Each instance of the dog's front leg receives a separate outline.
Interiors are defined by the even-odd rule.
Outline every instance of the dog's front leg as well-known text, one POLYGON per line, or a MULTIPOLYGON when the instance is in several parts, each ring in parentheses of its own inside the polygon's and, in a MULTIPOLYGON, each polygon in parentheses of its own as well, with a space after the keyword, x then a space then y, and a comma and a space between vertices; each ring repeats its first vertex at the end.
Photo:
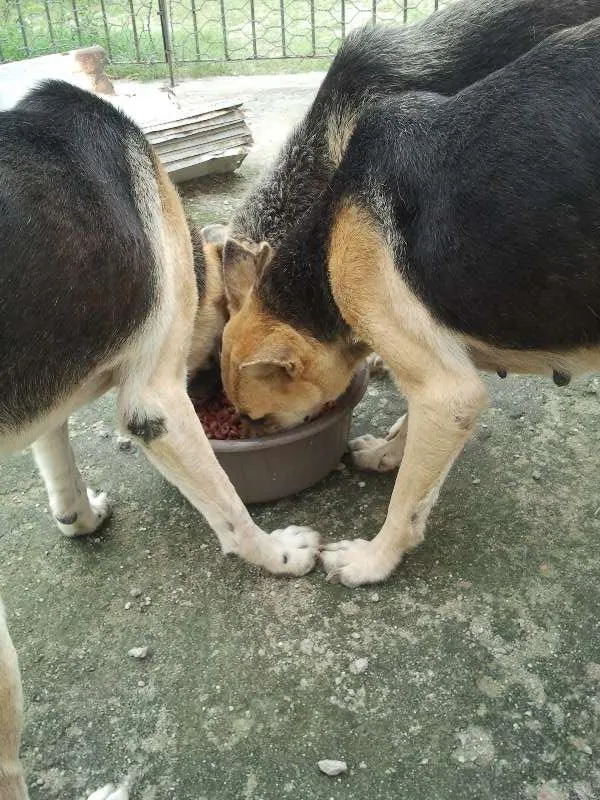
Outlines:
POLYGON ((20 676, 17 657, 7 628, 1 599, 0 602, 0 796, 1 800, 27 800, 28 795, 19 759, 19 752, 22 728, 23 701, 20 676))
POLYGON ((388 241, 381 236, 379 224, 362 208, 349 204, 340 210, 331 238, 329 260, 329 274, 334 297, 354 335, 378 353, 389 366, 408 402, 408 418, 396 431, 398 438, 392 445, 393 454, 402 460, 384 525, 373 541, 357 540, 331 544, 320 554, 329 579, 353 586, 385 580, 400 561, 404 553, 422 541, 426 522, 444 479, 473 429, 479 412, 486 402, 485 388, 461 341, 454 333, 439 324, 402 278, 388 241), (401 451, 404 429, 406 437, 403 457, 401 451))
POLYGON ((68 434, 68 424, 66 420, 61 426, 45 434, 33 443, 32 448, 37 465, 46 487, 52 513, 59 528, 63 534, 70 537, 89 534, 98 529, 111 513, 105 493, 97 494, 86 487, 76 465, 68 434))
POLYGON ((149 458, 170 482, 177 486, 184 496, 202 513, 217 535, 224 553, 233 553, 275 574, 300 576, 312 570, 317 558, 319 538, 317 533, 306 527, 292 526, 267 535, 254 523, 227 476, 219 464, 183 385, 170 381, 165 383, 154 383, 144 390, 143 398, 137 399, 135 409, 122 414, 129 432, 138 437, 149 458))
POLYGON ((359 540, 331 543, 321 555, 329 580, 351 586, 382 581, 387 578, 401 560, 404 553, 418 545, 423 539, 426 522, 446 475, 471 434, 480 409, 486 400, 484 390, 476 375, 473 379, 455 385, 450 376, 440 377, 440 381, 409 396, 409 410, 406 446, 384 525, 373 541, 359 540))

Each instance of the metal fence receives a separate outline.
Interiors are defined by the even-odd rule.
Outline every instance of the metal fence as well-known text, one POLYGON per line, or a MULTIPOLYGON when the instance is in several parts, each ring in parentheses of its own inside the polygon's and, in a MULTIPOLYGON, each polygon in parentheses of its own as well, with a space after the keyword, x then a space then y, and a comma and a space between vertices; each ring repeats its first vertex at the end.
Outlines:
POLYGON ((10 61, 97 44, 104 46, 114 64, 164 64, 170 53, 173 64, 327 57, 333 53, 350 30, 369 21, 380 23, 410 23, 423 18, 453 0, 0 0, 0 61, 10 61))

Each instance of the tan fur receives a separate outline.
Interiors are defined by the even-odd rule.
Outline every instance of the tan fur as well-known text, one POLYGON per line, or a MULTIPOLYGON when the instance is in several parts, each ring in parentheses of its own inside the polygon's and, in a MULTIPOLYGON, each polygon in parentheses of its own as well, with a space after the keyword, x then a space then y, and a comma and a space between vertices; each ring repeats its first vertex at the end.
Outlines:
POLYGON ((360 113, 360 109, 341 107, 328 117, 327 138, 327 145, 331 161, 334 167, 338 167, 346 151, 360 113))

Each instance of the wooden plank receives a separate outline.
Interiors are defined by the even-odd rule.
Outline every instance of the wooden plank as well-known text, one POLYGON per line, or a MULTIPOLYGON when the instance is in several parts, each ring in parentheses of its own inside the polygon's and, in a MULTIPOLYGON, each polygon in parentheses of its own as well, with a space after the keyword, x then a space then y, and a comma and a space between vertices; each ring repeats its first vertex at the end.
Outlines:
POLYGON ((233 147, 240 148, 246 148, 247 153, 247 142, 244 136, 228 136, 221 141, 219 148, 212 144, 206 144, 202 145, 195 144, 188 147, 179 148, 165 152, 157 152, 162 163, 168 166, 172 163, 183 159, 187 159, 196 157, 200 159, 208 155, 215 156, 233 147))
POLYGON ((223 153, 219 156, 200 162, 194 162, 188 166, 182 165, 168 172, 173 182, 180 183, 213 174, 226 174, 234 171, 240 166, 247 154, 247 153, 234 150, 232 151, 223 153))

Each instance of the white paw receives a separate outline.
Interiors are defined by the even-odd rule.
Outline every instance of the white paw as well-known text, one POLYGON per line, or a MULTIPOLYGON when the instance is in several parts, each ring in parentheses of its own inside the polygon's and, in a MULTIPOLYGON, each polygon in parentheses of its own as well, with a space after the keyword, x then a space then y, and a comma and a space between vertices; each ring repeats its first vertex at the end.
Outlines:
POLYGON ((73 537, 88 535, 96 531, 110 516, 111 508, 105 493, 96 493, 88 487, 87 492, 87 501, 82 501, 80 508, 68 515, 59 515, 55 517, 58 526, 64 536, 73 537))
POLYGON ((298 576, 304 575, 311 571, 315 565, 319 552, 319 534, 309 527, 292 525, 284 529, 276 530, 268 536, 268 541, 270 552, 265 565, 272 573, 281 575, 298 576))
POLYGON ((390 471, 398 467, 401 463, 403 451, 398 448, 395 440, 376 438, 369 434, 351 440, 348 444, 351 456, 351 462, 357 469, 380 472, 390 471))
POLYGON ((368 356, 367 361, 371 377, 382 377, 387 375, 391 372, 389 368, 381 357, 377 353, 373 353, 368 356))
POLYGON ((361 539, 336 542, 328 545, 321 551, 320 557, 327 573, 327 580, 332 583, 340 583, 349 587, 356 587, 363 584, 377 583, 386 579, 397 565, 398 561, 385 556, 374 542, 361 539))
POLYGON ((128 800, 129 794, 126 786, 124 785, 117 787, 111 784, 109 784, 94 792, 86 800, 128 800))
POLYGON ((106 520, 111 516, 111 508, 105 492, 97 493, 87 487, 87 494, 92 514, 92 522, 95 526, 93 530, 96 530, 106 520))

